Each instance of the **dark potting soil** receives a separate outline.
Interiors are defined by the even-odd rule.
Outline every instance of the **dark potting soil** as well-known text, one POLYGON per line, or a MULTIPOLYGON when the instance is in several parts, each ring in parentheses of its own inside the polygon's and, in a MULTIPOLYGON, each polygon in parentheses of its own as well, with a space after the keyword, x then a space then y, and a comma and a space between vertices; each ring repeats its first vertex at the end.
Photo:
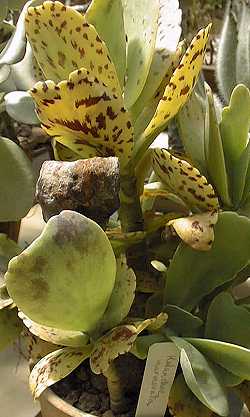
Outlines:
MULTIPOLYGON (((126 354, 116 360, 116 364, 120 370, 123 378, 125 391, 129 406, 127 412, 120 414, 116 414, 111 411, 110 406, 109 396, 106 379, 103 375, 97 375, 92 373, 88 364, 87 361, 81 365, 72 373, 67 377, 55 384, 52 388, 57 395, 73 406, 83 411, 98 417, 135 417, 136 409, 144 370, 145 362, 137 359, 133 356, 129 354, 126 354)), ((165 417, 169 417, 170 415, 167 410, 165 417)))
POLYGON ((97 375, 92 373, 88 365, 84 364, 79 367, 70 375, 57 383, 53 386, 53 390, 58 396, 62 398, 73 406, 85 412, 102 417, 134 417, 136 406, 138 399, 139 392, 131 392, 128 386, 128 403, 130 404, 130 408, 126 413, 118 414, 114 414, 110 409, 110 404, 106 378, 102 375, 97 375))

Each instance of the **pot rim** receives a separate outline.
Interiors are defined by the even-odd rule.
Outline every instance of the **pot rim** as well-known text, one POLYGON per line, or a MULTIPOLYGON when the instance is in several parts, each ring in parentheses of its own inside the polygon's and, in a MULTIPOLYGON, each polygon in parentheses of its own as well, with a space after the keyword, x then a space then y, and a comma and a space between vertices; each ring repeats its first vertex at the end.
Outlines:
POLYGON ((60 410, 61 410, 70 417, 96 417, 92 414, 86 413, 71 405, 66 401, 61 398, 56 394, 49 388, 47 388, 41 395, 40 399, 43 401, 47 401, 49 403, 54 407, 60 410))

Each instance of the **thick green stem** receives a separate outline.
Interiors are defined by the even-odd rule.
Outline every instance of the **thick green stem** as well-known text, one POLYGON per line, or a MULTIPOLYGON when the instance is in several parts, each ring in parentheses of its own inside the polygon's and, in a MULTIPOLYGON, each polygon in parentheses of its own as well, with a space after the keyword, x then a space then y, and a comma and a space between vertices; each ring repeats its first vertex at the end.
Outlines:
POLYGON ((124 385, 122 381, 120 373, 116 366, 114 362, 112 362, 108 369, 104 372, 104 375, 107 379, 107 383, 109 392, 110 400, 110 406, 112 411, 116 413, 122 413, 128 411, 128 401, 124 393, 124 385))
POLYGON ((143 219, 140 201, 137 188, 137 181, 133 171, 131 174, 121 174, 120 181, 120 206, 119 215, 121 223, 122 231, 127 233, 130 232, 143 231, 143 219))

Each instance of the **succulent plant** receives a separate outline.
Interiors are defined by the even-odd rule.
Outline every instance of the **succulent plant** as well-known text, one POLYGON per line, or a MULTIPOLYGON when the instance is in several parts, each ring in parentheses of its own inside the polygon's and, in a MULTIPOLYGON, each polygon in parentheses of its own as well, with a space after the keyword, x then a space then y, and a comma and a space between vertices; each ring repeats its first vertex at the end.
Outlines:
POLYGON ((21 253, 5 249, 5 236, 2 241, 4 257, 3 270, 9 265, 1 289, 0 326, 4 335, 9 335, 5 316, 13 312, 15 327, 25 326, 34 337, 51 344, 41 354, 30 375, 30 384, 34 397, 38 398, 45 389, 68 375, 87 359, 94 374, 102 374, 107 378, 111 407, 114 412, 122 412, 126 409, 124 389, 117 367, 117 359, 128 353, 144 361, 151 345, 167 341, 173 343, 180 353, 180 365, 170 394, 168 409, 176 417, 228 416, 230 409, 227 396, 234 390, 247 404, 246 395, 250 375, 249 358, 249 299, 235 300, 233 289, 249 277, 250 220, 249 145, 248 139, 250 94, 247 87, 240 84, 233 90, 228 107, 221 109, 208 86, 197 88, 196 83, 202 67, 210 26, 199 31, 185 53, 183 43, 179 43, 181 16, 178 1, 142 1, 112 0, 108 5, 100 0, 93 0, 85 15, 59 2, 46 1, 37 7, 28 7, 25 19, 27 37, 43 76, 30 91, 43 129, 51 136, 56 161, 44 163, 37 185, 37 195, 42 206, 47 223, 41 235, 21 253), (184 152, 177 153, 167 147, 166 136, 158 136, 176 116, 184 152))

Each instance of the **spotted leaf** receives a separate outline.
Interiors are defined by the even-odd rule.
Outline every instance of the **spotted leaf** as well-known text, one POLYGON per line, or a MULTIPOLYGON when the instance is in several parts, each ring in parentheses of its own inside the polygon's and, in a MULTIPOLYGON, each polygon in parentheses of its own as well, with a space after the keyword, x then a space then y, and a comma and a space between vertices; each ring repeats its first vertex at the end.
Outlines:
POLYGON ((181 198, 190 208, 197 207, 204 211, 209 211, 214 209, 218 209, 219 205, 218 200, 215 194, 213 187, 208 183, 206 178, 200 174, 200 172, 186 161, 173 155, 165 149, 154 149, 153 166, 155 171, 162 181, 169 189, 172 192, 181 198))
POLYGON ((87 22, 84 16, 71 7, 68 7, 59 2, 45 1, 40 7, 29 7, 26 17, 26 32, 33 49, 36 58, 39 64, 42 69, 46 79, 50 79, 56 82, 67 79, 69 74, 76 69, 83 67, 93 75, 93 77, 98 76, 105 84, 109 85, 113 93, 120 91, 119 83, 115 69, 105 45, 99 37, 94 27, 87 22))
POLYGON ((89 357, 92 348, 91 345, 87 345, 87 346, 80 349, 67 347, 55 351, 49 354, 40 360, 35 366, 32 371, 30 375, 29 382, 32 393, 35 400, 39 397, 46 388, 50 386, 64 378, 72 372, 76 368, 86 359, 89 357))
POLYGON ((157 108, 153 118, 146 130, 144 136, 155 137, 168 121, 175 116, 188 99, 195 85, 198 76, 201 69, 211 26, 211 24, 204 29, 200 30, 191 43, 165 90, 164 94, 157 108))
POLYGON ((78 331, 74 331, 58 329, 41 325, 31 320, 21 312, 19 312, 19 316, 23 323, 33 335, 37 336, 41 339, 48 342, 55 344, 67 346, 76 347, 86 345, 89 339, 87 335, 82 332, 78 331))
POLYGON ((81 158, 81 156, 59 142, 54 139, 53 138, 52 143, 54 154, 55 160, 60 161, 75 161, 81 158))
POLYGON ((145 85, 132 111, 141 110, 152 97, 166 76, 166 74, 174 67, 172 67, 181 33, 181 17, 182 13, 179 7, 179 0, 159 0, 159 12, 157 33, 154 52, 152 61, 145 85))
POLYGON ((214 234, 213 225, 217 223, 218 217, 217 211, 212 211, 204 213, 183 218, 180 218, 172 220, 167 224, 171 225, 174 228, 176 232, 182 240, 194 249, 204 251, 211 249, 212 244, 214 240, 214 234))
POLYGON ((124 97, 126 105, 129 109, 134 104, 141 92, 145 84, 153 57, 157 32, 159 11, 159 0, 151 1, 153 0, 123 0, 125 30, 127 37, 127 81, 125 85, 125 92, 124 97))
POLYGON ((120 159, 121 163, 127 162, 131 154, 133 145, 133 131, 128 112, 123 106, 123 99, 120 94, 114 95, 104 83, 83 68, 71 73, 68 81, 63 81, 56 85, 53 81, 38 82, 30 92, 37 105, 37 112, 45 131, 51 136, 55 136, 56 140, 76 153, 82 158, 98 156, 110 156, 117 155, 120 159))
POLYGON ((111 362, 115 359, 120 355, 124 354, 130 351, 138 335, 145 329, 149 326, 159 321, 162 322, 162 314, 154 318, 150 319, 131 324, 122 325, 114 328, 107 333, 102 337, 97 340, 94 347, 90 357, 90 362, 91 368, 94 373, 99 374, 105 372, 108 368, 111 362))

